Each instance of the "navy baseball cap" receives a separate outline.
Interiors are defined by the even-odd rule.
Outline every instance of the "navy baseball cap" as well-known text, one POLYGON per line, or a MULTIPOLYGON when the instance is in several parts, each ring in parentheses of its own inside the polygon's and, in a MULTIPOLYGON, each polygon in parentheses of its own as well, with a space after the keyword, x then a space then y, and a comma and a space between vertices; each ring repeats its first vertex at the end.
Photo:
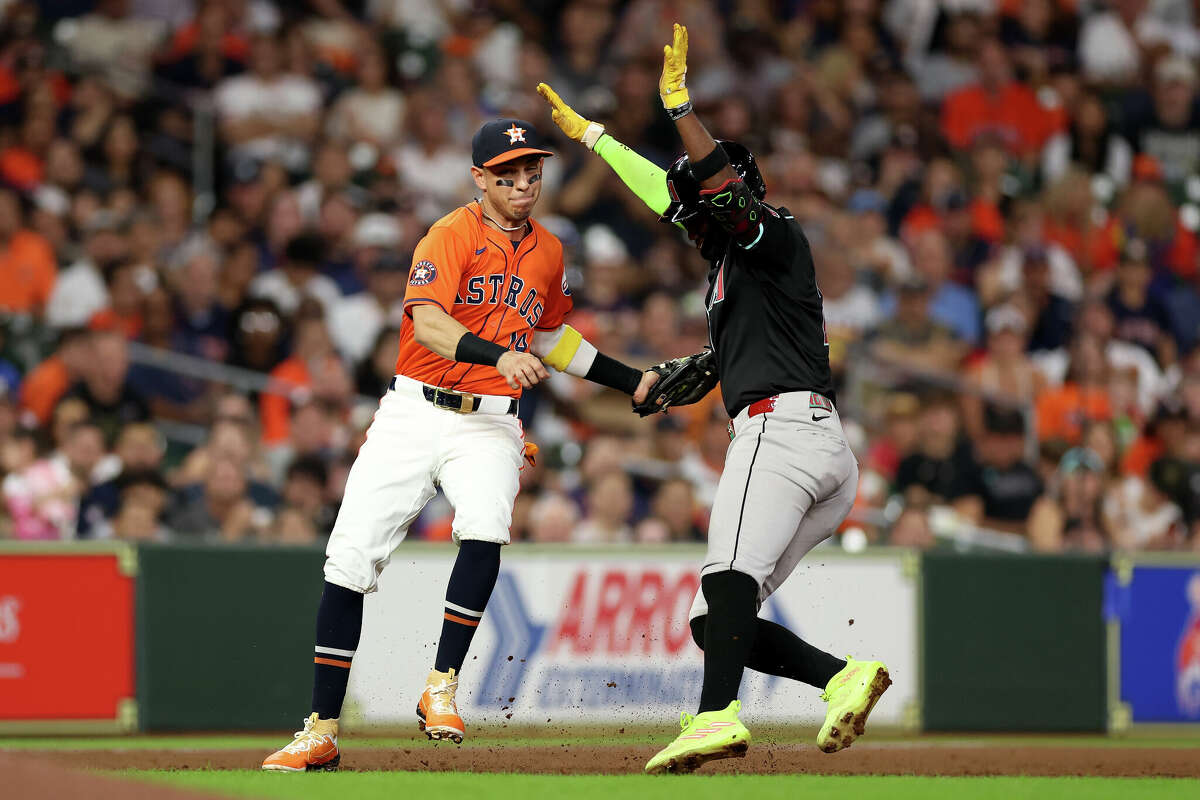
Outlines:
POLYGON ((527 155, 551 156, 555 154, 546 147, 544 140, 531 123, 523 120, 511 118, 502 118, 484 124, 472 138, 472 154, 473 164, 477 167, 491 167, 527 155))

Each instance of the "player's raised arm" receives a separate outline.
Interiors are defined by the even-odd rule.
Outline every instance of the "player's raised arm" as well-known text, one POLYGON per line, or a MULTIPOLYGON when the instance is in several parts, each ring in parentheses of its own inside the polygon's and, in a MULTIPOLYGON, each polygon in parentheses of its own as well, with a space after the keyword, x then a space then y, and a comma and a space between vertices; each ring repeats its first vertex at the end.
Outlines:
POLYGON ((568 137, 583 144, 603 159, 626 185, 655 213, 661 215, 666 211, 671 201, 666 182, 666 171, 656 165, 606 133, 603 125, 584 118, 562 100, 548 84, 540 83, 537 88, 539 93, 551 106, 553 120, 568 137))
POLYGON ((664 64, 659 84, 660 96, 667 114, 673 120, 686 150, 690 174, 700 187, 698 200, 713 221, 727 232, 736 244, 744 249, 752 248, 762 240, 765 214, 761 194, 749 186, 739 170, 735 170, 726 147, 716 142, 695 114, 686 87, 688 34, 685 26, 674 23, 672 44, 664 46, 664 64))

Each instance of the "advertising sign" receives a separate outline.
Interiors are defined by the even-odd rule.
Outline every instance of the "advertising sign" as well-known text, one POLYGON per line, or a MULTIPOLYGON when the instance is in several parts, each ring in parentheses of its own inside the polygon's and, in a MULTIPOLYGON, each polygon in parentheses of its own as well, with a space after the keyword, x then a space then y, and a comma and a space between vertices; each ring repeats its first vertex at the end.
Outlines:
MULTIPOLYGON (((673 723, 681 710, 694 711, 702 677, 702 653, 693 642, 687 622, 689 609, 699 585, 700 550, 667 555, 642 555, 627 549, 586 557, 570 552, 506 555, 498 582, 463 670, 458 703, 468 721, 523 724, 610 722, 673 723)), ((886 660, 895 682, 871 719, 896 726, 908 722, 917 694, 917 586, 899 556, 821 557, 814 553, 766 604, 760 615, 788 627, 812 643, 837 654, 886 660)), ((366 600, 363 638, 354 659, 348 706, 351 717, 368 724, 408 724, 434 657, 441 624, 445 586, 454 553, 405 556, 401 548, 380 580, 380 591, 366 600)), ((824 718, 819 690, 784 679, 747 671, 742 693, 745 721, 813 723, 824 718)))
POLYGON ((1186 566, 1139 565, 1134 567, 1126 580, 1111 582, 1112 594, 1109 611, 1120 623, 1120 699, 1131 713, 1133 723, 1189 722, 1200 723, 1200 564, 1186 566))
POLYGON ((118 719, 123 702, 134 698, 134 581, 122 571, 116 554, 24 554, 4 553, 0 555, 0 722, 110 720, 118 719))

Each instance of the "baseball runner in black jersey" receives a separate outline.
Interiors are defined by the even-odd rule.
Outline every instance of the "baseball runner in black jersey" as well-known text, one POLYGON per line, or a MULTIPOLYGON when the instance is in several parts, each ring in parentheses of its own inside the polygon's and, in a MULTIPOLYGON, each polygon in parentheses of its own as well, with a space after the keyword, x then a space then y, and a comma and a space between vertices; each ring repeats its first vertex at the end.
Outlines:
MULTIPOLYGON (((816 743, 826 753, 843 749, 864 732, 867 717, 891 681, 885 665, 878 661, 841 660, 810 645, 785 628, 756 616, 764 600, 786 580, 803 556, 837 529, 851 509, 857 491, 858 467, 840 426, 828 360, 822 309, 810 248, 802 229, 787 210, 763 203, 767 188, 750 151, 735 142, 715 142, 693 112, 685 84, 687 31, 676 23, 672 45, 666 45, 659 93, 687 151, 665 172, 604 133, 603 126, 580 117, 543 83, 538 90, 552 106, 554 120, 565 133, 599 154, 663 221, 682 227, 710 265, 706 302, 710 343, 715 356, 725 408, 731 417, 732 437, 712 511, 701 585, 690 614, 693 636, 704 652, 704 679, 697 715, 682 714, 680 736, 646 764, 646 772, 686 772, 709 760, 745 755, 752 736, 738 718, 741 705, 737 697, 745 667, 820 687, 830 707, 816 743)), ((659 371, 645 372, 633 402, 651 403, 659 371)))

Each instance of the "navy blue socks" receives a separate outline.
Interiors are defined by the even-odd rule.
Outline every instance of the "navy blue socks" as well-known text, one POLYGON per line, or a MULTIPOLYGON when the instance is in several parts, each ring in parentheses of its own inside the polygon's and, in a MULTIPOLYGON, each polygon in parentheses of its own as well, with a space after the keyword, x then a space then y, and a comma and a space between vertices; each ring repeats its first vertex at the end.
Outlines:
POLYGON ((473 540, 462 540, 447 588, 442 632, 438 647, 434 669, 443 672, 450 670, 460 671, 497 579, 500 565, 500 544, 473 540))
POLYGON ((317 615, 312 708, 320 718, 336 718, 340 716, 353 657, 361 635, 364 594, 326 582, 317 615))

